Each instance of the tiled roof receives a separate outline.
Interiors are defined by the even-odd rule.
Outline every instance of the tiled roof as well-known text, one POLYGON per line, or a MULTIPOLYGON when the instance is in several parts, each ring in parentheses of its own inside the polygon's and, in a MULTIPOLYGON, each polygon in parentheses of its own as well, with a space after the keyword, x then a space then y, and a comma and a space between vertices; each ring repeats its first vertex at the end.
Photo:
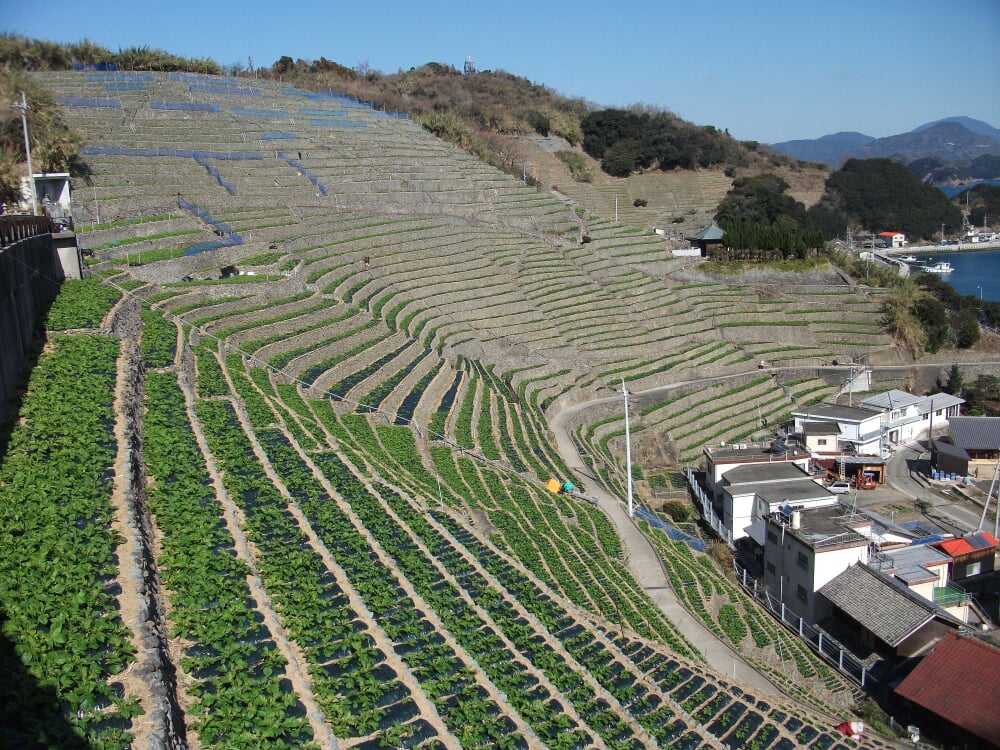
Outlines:
POLYGON ((919 403, 922 399, 907 392, 897 389, 893 389, 886 392, 869 396, 861 401, 862 407, 874 410, 879 410, 900 409, 910 405, 919 403))
POLYGON ((909 595, 889 581, 862 564, 855 564, 823 586, 819 591, 832 603, 888 645, 895 647, 934 617, 933 607, 928 603, 922 603, 913 595, 909 595))
POLYGON ((972 532, 960 538, 935 543, 933 546, 951 556, 955 557, 985 549, 995 548, 1000 544, 989 532, 972 532))
POLYGON ((1000 447, 1000 417, 965 417, 952 417, 949 421, 949 431, 954 444, 965 449, 982 450, 994 450, 1000 447))
POLYGON ((948 632, 896 689, 897 694, 996 746, 1000 746, 1000 672, 1000 650, 971 637, 948 632))

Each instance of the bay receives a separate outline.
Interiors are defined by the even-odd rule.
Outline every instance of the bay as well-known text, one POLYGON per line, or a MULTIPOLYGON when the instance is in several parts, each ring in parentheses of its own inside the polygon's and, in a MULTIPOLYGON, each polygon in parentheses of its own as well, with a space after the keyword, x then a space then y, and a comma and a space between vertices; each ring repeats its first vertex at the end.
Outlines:
POLYGON ((949 283, 961 294, 978 296, 985 300, 1000 302, 1000 249, 979 251, 951 251, 925 254, 913 251, 914 256, 928 264, 940 261, 949 261, 955 270, 951 273, 939 275, 941 279, 949 283))

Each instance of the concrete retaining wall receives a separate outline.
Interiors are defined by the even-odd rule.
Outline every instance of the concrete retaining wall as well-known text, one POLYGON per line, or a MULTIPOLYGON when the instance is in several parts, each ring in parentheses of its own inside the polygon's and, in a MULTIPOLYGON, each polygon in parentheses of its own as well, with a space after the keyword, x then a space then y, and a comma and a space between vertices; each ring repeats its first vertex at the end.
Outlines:
POLYGON ((0 408, 6 410, 7 403, 15 394, 20 382, 23 366, 32 346, 36 325, 47 312, 65 276, 50 234, 43 234, 18 241, 0 250, 0 408))

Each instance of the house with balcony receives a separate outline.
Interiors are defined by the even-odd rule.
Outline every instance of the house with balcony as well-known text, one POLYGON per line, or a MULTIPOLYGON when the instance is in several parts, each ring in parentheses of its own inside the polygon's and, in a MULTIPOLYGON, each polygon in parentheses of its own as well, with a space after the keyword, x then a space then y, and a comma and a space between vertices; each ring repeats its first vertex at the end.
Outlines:
POLYGON ((881 573, 893 577, 910 591, 945 611, 965 624, 969 623, 971 597, 967 592, 950 581, 949 572, 953 561, 952 557, 931 544, 914 544, 892 549, 883 549, 870 565, 881 573))
POLYGON ((809 429, 815 435, 819 434, 817 424, 836 425, 839 432, 825 451, 817 451, 818 454, 831 456, 845 453, 862 455, 881 456, 883 440, 881 413, 866 409, 823 402, 792 411, 795 432, 802 434, 806 431, 806 425, 810 425, 809 429))
POLYGON ((959 415, 965 400, 952 394, 938 393, 927 396, 917 396, 898 389, 894 389, 886 392, 869 396, 860 402, 860 407, 881 414, 881 428, 886 442, 894 444, 908 443, 925 436, 929 436, 935 431, 942 432, 947 431, 950 419, 959 415))

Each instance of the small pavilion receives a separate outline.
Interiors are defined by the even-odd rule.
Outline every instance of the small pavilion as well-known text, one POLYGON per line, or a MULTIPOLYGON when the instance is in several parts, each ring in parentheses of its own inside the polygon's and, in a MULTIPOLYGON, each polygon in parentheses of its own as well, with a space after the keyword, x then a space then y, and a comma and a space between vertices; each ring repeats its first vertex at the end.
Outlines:
POLYGON ((708 245, 718 245, 722 243, 725 233, 723 229, 713 220, 709 225, 694 235, 686 238, 691 242, 700 248, 702 257, 708 257, 708 245))

